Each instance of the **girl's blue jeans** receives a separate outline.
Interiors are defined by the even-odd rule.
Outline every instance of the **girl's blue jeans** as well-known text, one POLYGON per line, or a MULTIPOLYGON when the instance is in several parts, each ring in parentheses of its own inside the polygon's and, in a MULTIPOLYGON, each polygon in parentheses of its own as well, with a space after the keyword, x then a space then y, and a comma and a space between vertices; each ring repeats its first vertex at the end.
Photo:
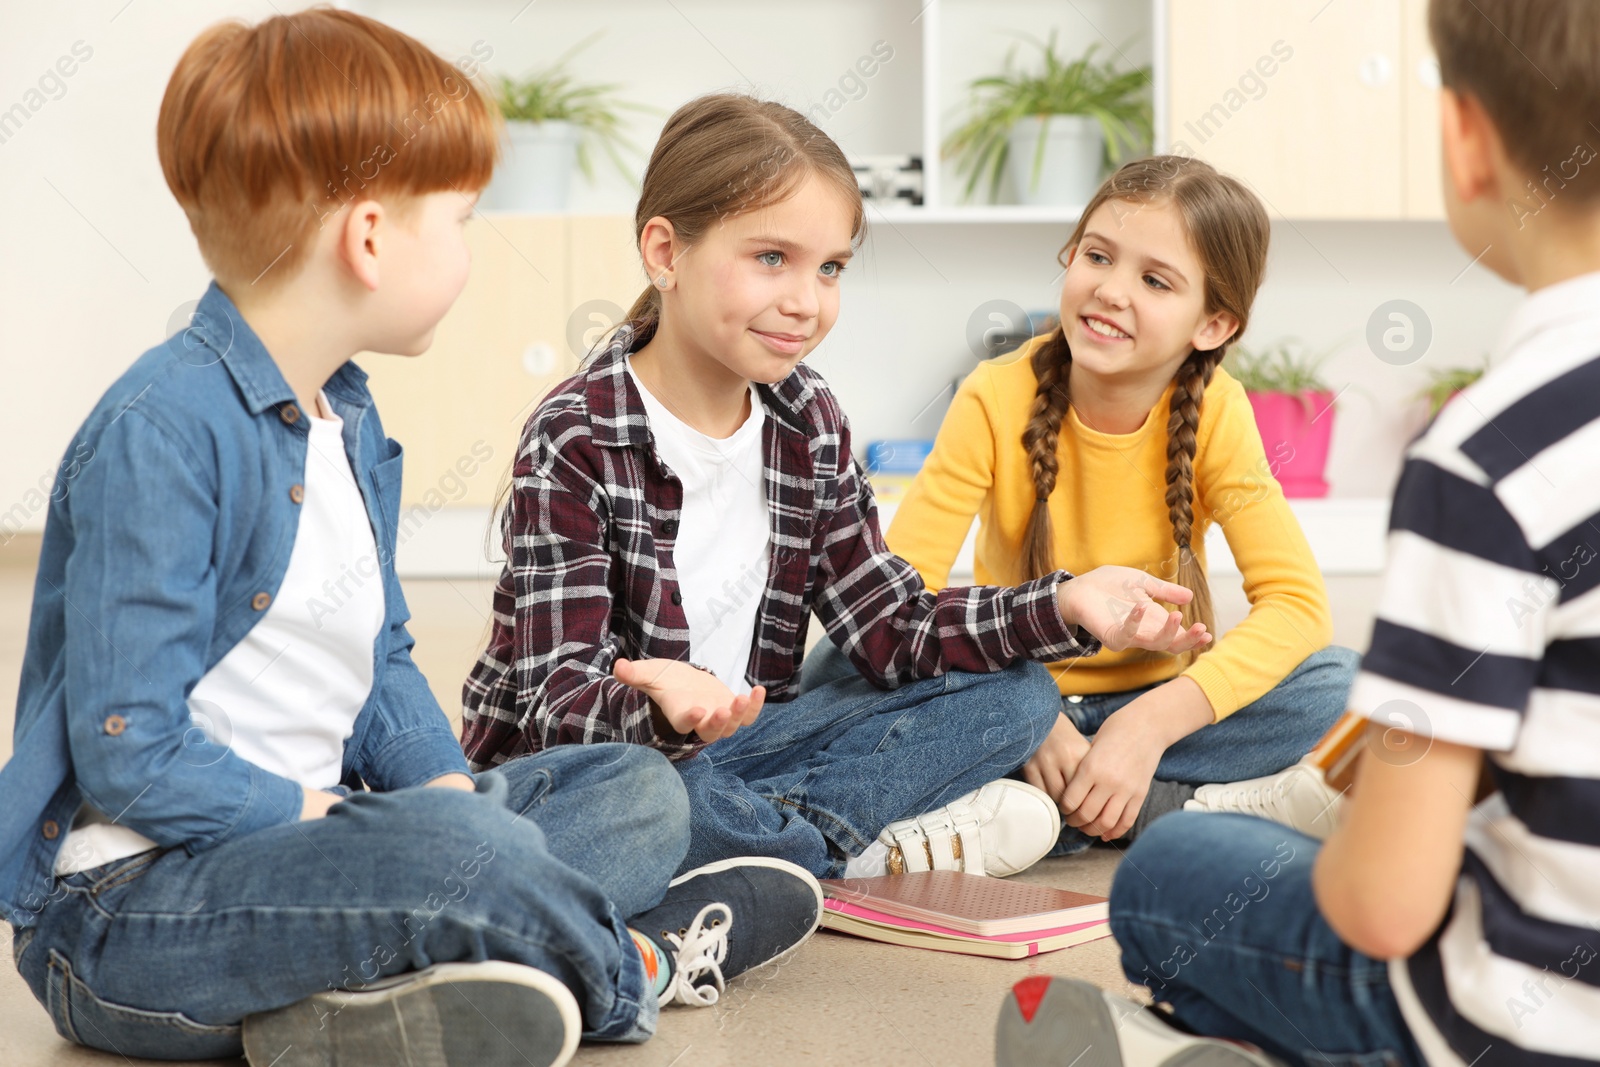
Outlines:
MULTIPOLYGON (((1310 655, 1266 694, 1220 721, 1201 728, 1168 747, 1155 771, 1156 780, 1196 785, 1236 781, 1272 774, 1287 768, 1306 755, 1347 708, 1348 695, 1360 661, 1359 654, 1342 646, 1331 646, 1310 655)), ((1157 686, 1126 691, 1064 698, 1060 707, 1082 734, 1091 738, 1109 716, 1157 686)), ((1073 855, 1089 848, 1093 839, 1066 825, 1051 856, 1073 855)))
POLYGON ((841 876, 847 859, 862 852, 890 822, 929 811, 1010 773, 1033 754, 1053 726, 1060 707, 1059 692, 1045 667, 1025 660, 993 674, 954 671, 889 690, 876 689, 836 652, 846 669, 830 679, 813 673, 814 652, 803 670, 801 695, 791 701, 767 706, 755 722, 676 764, 688 792, 692 830, 685 869, 737 855, 765 855, 790 860, 820 877, 841 876))
MULTIPOLYGON (((1349 691, 1361 658, 1349 648, 1331 646, 1310 655, 1269 692, 1220 721, 1202 728, 1168 747, 1154 773, 1157 780, 1198 785, 1234 781, 1276 773, 1303 758, 1346 709, 1349 691)), ((1054 709, 1067 716, 1083 736, 1092 738, 1109 716, 1158 686, 1154 685, 1131 690, 1060 698, 1054 709)), ((854 666, 831 642, 823 641, 806 658, 802 679, 806 688, 857 675, 854 666)), ((1093 841, 1071 826, 1064 826, 1060 840, 1050 856, 1072 855, 1087 849, 1093 841)), ((1038 748, 1037 743, 1006 772, 1015 771, 1038 748)))
POLYGON ((274 826, 192 856, 183 847, 151 851, 59 879, 38 923, 14 934, 16 966, 64 1038, 133 1058, 208 1059, 242 1055, 240 1020, 329 989, 358 989, 378 978, 443 962, 502 960, 531 966, 561 979, 576 997, 590 1038, 641 1042, 654 1031, 658 1006, 623 919, 659 904, 688 844, 688 819, 682 784, 663 756, 640 745, 570 745, 515 760, 476 776, 477 792, 419 787, 384 793, 355 793, 334 806, 326 818, 274 826))
MULTIPOLYGON (((1348 695, 1360 661, 1359 653, 1340 646, 1329 646, 1309 656, 1267 693, 1221 720, 1180 739, 1166 750, 1154 774, 1158 780, 1196 784, 1237 781, 1278 772, 1304 757, 1347 708, 1348 695)), ((1085 737, 1092 737, 1110 715, 1158 686, 1154 685, 1133 690, 1062 698, 1061 709, 1085 737)))
POLYGON ((1177 812, 1156 820, 1127 851, 1117 871, 1110 896, 1110 923, 1128 980, 1146 985, 1156 1000, 1172 1004, 1178 1020, 1199 1034, 1248 1040, 1291 1063, 1327 1067, 1422 1067, 1424 1062, 1401 1015, 1388 981, 1387 964, 1346 947, 1319 913, 1310 877, 1321 842, 1275 823, 1247 815, 1177 812))

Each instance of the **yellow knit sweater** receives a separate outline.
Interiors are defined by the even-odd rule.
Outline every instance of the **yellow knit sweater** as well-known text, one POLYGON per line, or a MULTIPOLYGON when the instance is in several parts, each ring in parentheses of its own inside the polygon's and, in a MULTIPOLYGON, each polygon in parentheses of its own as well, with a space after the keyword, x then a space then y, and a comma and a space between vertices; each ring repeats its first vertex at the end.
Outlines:
MULTIPOLYGON (((1238 382, 1218 368, 1204 396, 1197 437, 1193 544, 1204 566, 1204 535, 1214 521, 1222 526, 1251 606, 1248 616, 1184 668, 1181 658, 1133 650, 1052 664, 1062 694, 1091 694, 1139 688, 1186 674, 1201 686, 1219 720, 1268 692, 1306 657, 1331 643, 1331 620, 1325 585, 1302 531, 1270 469, 1247 396, 1238 382)), ((886 535, 889 548, 915 566, 931 590, 943 588, 975 513, 979 519, 974 576, 978 584, 1012 585, 1023 581, 1021 546, 1036 494, 1021 439, 1038 383, 1030 361, 1039 338, 1012 354, 979 365, 958 390, 927 462, 900 504, 886 535)), ((1054 564, 1076 574, 1107 564, 1133 566, 1169 579, 1175 572, 1177 552, 1164 500, 1170 385, 1138 431, 1115 436, 1089 429, 1070 408, 1058 440, 1059 476, 1049 502, 1054 532, 1054 564)))

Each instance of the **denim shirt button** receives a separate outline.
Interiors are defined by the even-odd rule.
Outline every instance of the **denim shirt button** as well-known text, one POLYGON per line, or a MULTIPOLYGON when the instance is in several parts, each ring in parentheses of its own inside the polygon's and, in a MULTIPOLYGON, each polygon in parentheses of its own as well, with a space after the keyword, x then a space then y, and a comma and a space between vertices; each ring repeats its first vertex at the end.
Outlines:
POLYGON ((258 592, 252 599, 251 603, 253 608, 258 611, 264 611, 270 604, 272 599, 269 593, 263 592, 258 592))
POLYGON ((292 425, 298 421, 301 415, 300 410, 297 405, 291 402, 284 405, 280 410, 280 417, 284 423, 292 425))
POLYGON ((1083 701, 1083 696, 1078 694, 1072 694, 1065 697, 1066 701, 1073 704, 1081 704, 1083 701))
POLYGON ((43 837, 48 840, 54 840, 59 836, 60 828, 57 822, 53 820, 46 820, 41 827, 41 832, 43 837))
POLYGON ((298 483, 290 487, 289 491, 289 495, 291 502, 298 505, 302 503, 304 498, 304 487, 298 483))
POLYGON ((120 715, 113 714, 106 719, 103 724, 103 728, 105 733, 112 736, 117 736, 123 733, 126 728, 126 720, 120 715))

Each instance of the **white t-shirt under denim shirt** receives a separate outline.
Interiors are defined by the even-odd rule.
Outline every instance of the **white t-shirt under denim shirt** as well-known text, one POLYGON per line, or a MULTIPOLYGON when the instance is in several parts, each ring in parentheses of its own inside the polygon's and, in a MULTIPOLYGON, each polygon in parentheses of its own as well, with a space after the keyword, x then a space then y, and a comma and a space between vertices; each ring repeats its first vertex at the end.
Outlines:
POLYGON ((683 502, 673 553, 694 662, 711 670, 735 695, 752 691, 746 677, 758 611, 769 573, 770 524, 766 498, 763 443, 766 414, 753 384, 750 388, 751 415, 728 439, 711 438, 683 422, 644 386, 629 361, 627 370, 641 396, 658 453, 683 485, 683 502))
POLYGON ((1600 1061, 1600 697, 1600 273, 1592 273, 1533 292, 1519 305, 1502 338, 1496 367, 1448 407, 1410 452, 1395 496, 1384 585, 1371 646, 1351 696, 1352 707, 1372 719, 1440 740, 1484 749, 1500 790, 1473 810, 1466 832, 1466 850, 1450 913, 1432 939, 1408 959, 1391 961, 1390 977, 1401 1010, 1431 1067, 1525 1067, 1600 1061))
MULTIPOLYGON (((187 700, 194 724, 179 758, 200 763, 216 762, 228 749, 260 767, 316 790, 339 784, 345 743, 372 690, 374 643, 385 621, 385 599, 376 543, 364 501, 345 452, 342 422, 319 394, 324 416, 311 416, 300 513, 289 563, 276 597, 256 625, 201 678, 187 700)), ((132 829, 112 822, 120 813, 99 813, 85 803, 58 855, 54 873, 61 876, 159 847, 132 829)))

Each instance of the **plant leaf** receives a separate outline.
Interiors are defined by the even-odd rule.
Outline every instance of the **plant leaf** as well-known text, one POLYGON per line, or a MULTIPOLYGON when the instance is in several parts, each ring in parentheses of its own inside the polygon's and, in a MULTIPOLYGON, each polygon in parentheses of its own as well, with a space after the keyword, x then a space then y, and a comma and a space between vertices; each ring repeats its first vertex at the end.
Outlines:
MULTIPOLYGON (((1009 151, 1009 133, 1024 116, 1084 115, 1096 118, 1105 136, 1104 162, 1112 166, 1150 139, 1153 127, 1149 98, 1150 68, 1117 70, 1113 61, 1095 62, 1098 43, 1091 45, 1081 56, 1066 62, 1057 52, 1057 37, 1054 30, 1046 42, 1018 33, 1042 52, 1043 71, 1028 72, 1017 67, 1015 44, 1008 50, 1001 73, 978 78, 970 82, 966 119, 943 141, 941 157, 956 160, 958 173, 967 178, 962 200, 969 200, 979 183, 987 176, 989 201, 996 200, 1009 151)), ((1036 188, 1042 168, 1045 131, 1042 127, 1032 162, 1030 187, 1036 188)))

